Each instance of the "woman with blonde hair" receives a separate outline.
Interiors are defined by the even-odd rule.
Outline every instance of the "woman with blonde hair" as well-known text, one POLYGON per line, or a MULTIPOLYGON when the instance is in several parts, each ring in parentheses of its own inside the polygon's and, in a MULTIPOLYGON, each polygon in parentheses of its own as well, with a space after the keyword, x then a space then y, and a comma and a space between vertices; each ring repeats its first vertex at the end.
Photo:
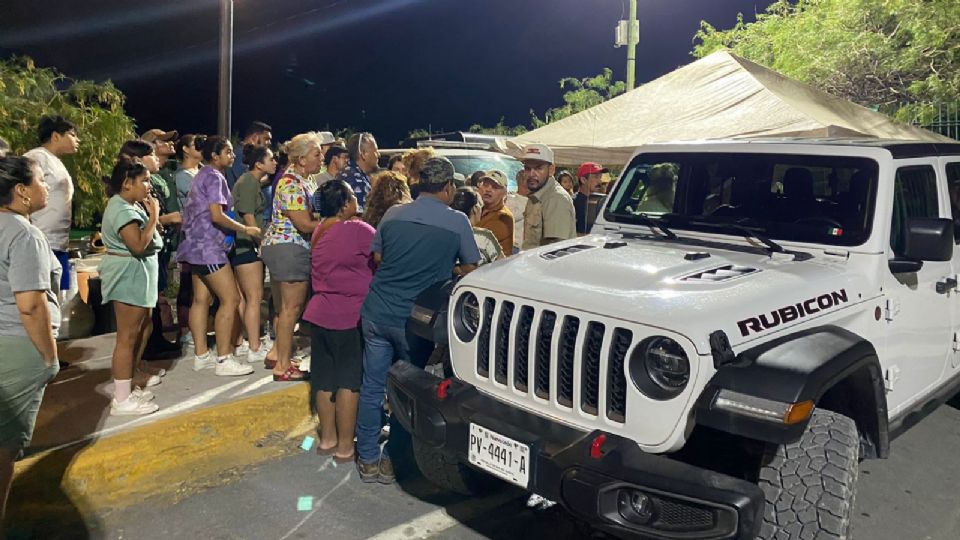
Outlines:
POLYGON ((413 201, 405 176, 393 171, 384 171, 377 174, 371 179, 373 187, 367 198, 367 206, 362 219, 371 226, 376 228, 388 209, 398 204, 405 204, 413 201))
POLYGON ((282 382, 306 380, 310 377, 292 363, 294 329, 302 311, 306 300, 311 273, 310 239, 319 222, 313 212, 313 196, 317 189, 316 183, 309 178, 321 170, 324 160, 322 148, 323 140, 317 132, 307 132, 296 136, 282 146, 281 150, 288 158, 288 168, 277 183, 274 193, 271 222, 262 242, 261 256, 269 269, 271 282, 278 282, 280 291, 280 310, 276 327, 276 361, 273 365, 273 380, 282 382))
POLYGON ((420 183, 420 173, 427 160, 437 155, 432 147, 424 147, 407 151, 403 156, 402 162, 406 170, 407 183, 410 188, 412 196, 415 199, 418 195, 416 186, 420 183))

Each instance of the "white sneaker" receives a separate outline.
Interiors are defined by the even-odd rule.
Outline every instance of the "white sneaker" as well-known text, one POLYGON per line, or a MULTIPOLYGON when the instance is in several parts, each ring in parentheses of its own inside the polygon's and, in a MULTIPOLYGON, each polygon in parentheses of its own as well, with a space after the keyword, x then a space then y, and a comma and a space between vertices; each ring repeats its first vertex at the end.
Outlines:
POLYGON ((247 356, 250 351, 249 343, 247 340, 243 340, 241 344, 235 348, 234 357, 240 357, 247 356))
POLYGON ((143 402, 149 402, 155 400, 155 395, 150 391, 137 387, 132 390, 131 395, 143 402))
POLYGON ((232 356, 227 356, 225 359, 216 361, 215 374, 219 376, 241 376, 250 374, 254 371, 253 367, 248 364, 240 363, 232 356))
POLYGON ((270 350, 262 345, 258 351, 250 351, 247 357, 247 363, 254 364, 263 363, 269 351, 270 350))
POLYGON ((216 358, 210 351, 206 351, 208 352, 201 356, 194 355, 194 359, 193 368, 196 371, 200 371, 206 369, 213 369, 216 365, 216 358))
POLYGON ((159 385, 162 381, 160 376, 156 375, 150 375, 147 379, 144 384, 145 387, 153 387, 159 385))
POLYGON ((138 416, 151 414, 159 410, 159 406, 154 403, 143 401, 132 394, 127 399, 121 402, 117 402, 116 399, 112 399, 110 415, 114 416, 138 416))
POLYGON ((180 340, 181 344, 190 347, 194 346, 194 340, 192 335, 189 331, 181 336, 180 340))

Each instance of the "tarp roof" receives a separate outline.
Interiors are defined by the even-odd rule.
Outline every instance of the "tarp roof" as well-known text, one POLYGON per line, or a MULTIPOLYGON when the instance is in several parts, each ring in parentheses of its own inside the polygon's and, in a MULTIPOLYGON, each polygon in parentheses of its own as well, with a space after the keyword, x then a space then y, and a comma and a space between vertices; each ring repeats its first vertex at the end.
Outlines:
POLYGON ((638 145, 661 142, 769 137, 875 137, 888 139, 944 142, 952 140, 927 130, 896 122, 885 115, 833 96, 725 51, 720 51, 689 64, 631 91, 589 109, 510 140, 512 149, 534 141, 544 143, 554 148, 558 163, 569 164, 592 161, 613 165, 625 164, 638 145))

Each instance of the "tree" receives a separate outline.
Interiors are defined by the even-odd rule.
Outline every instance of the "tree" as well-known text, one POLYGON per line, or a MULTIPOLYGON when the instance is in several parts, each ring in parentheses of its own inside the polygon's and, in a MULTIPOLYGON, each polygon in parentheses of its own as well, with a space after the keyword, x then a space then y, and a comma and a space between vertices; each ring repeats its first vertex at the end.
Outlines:
POLYGON ((502 116, 495 126, 487 128, 477 124, 470 126, 469 131, 473 133, 478 133, 494 135, 500 135, 512 137, 520 135, 527 132, 528 130, 527 126, 521 124, 511 127, 505 123, 505 118, 502 116))
MULTIPOLYGON (((530 109, 531 121, 531 128, 521 124, 512 127, 506 124, 503 116, 495 126, 487 127, 477 124, 470 126, 469 131, 475 133, 479 133, 508 136, 513 137, 562 119, 604 102, 626 92, 626 84, 622 81, 614 81, 613 72, 610 68, 604 68, 602 72, 596 76, 580 78, 570 77, 563 78, 559 82, 560 89, 564 91, 562 98, 564 102, 562 106, 551 108, 546 111, 543 119, 539 118, 534 110, 530 109)), ((416 130, 421 131, 426 135, 426 130, 416 130)))
POLYGON ((542 120, 531 109, 531 122, 534 129, 570 116, 597 105, 624 93, 627 85, 622 81, 613 81, 613 71, 609 68, 604 68, 600 74, 595 76, 582 78, 568 77, 561 79, 559 83, 561 90, 565 90, 563 97, 564 105, 546 110, 542 120))
POLYGON ((73 219, 75 225, 85 227, 93 225, 96 215, 102 212, 107 200, 101 178, 110 174, 121 144, 134 136, 134 122, 124 111, 125 96, 110 82, 102 83, 70 79, 53 68, 40 68, 28 57, 14 57, 6 60, 0 59, 0 135, 10 143, 13 152, 22 153, 38 145, 36 127, 42 115, 61 115, 76 124, 81 142, 78 153, 63 160, 76 184, 73 219))
POLYGON ((742 13, 733 29, 719 30, 704 21, 695 37, 698 42, 692 54, 700 58, 722 48, 731 49, 734 53, 835 95, 866 106, 873 106, 894 114, 902 120, 918 119, 921 123, 932 111, 932 103, 954 102, 960 99, 960 1, 948 0, 778 0, 752 23, 744 23, 742 13))

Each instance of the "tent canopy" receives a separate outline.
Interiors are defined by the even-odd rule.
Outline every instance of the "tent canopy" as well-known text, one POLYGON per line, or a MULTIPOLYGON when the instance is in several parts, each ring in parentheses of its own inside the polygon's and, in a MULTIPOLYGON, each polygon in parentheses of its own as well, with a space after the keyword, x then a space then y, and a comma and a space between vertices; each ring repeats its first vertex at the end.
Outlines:
POLYGON ((509 145, 513 150, 534 142, 545 143, 554 149, 558 163, 569 164, 592 161, 613 165, 625 164, 638 145, 659 142, 776 137, 874 137, 888 139, 945 142, 950 139, 926 130, 896 122, 885 115, 833 96, 725 51, 720 51, 689 64, 629 92, 584 111, 510 140, 509 145))

